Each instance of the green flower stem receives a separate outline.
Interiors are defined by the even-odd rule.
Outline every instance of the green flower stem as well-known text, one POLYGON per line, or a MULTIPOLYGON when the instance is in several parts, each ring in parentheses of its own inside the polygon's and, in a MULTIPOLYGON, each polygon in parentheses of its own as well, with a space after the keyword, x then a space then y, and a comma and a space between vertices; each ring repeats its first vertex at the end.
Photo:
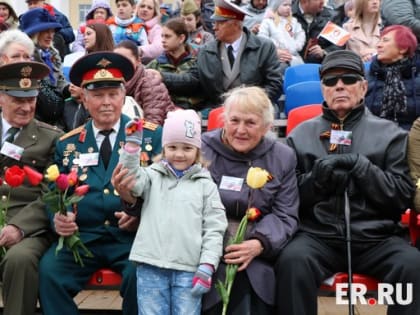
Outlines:
MULTIPOLYGON (((224 285, 226 297, 223 301, 222 315, 226 315, 228 305, 233 284, 238 268, 238 264, 228 264, 226 268, 226 273, 224 285)), ((247 219, 247 212, 242 219, 239 225, 234 239, 233 240, 233 244, 240 244, 244 239, 247 227, 248 220, 247 219)))

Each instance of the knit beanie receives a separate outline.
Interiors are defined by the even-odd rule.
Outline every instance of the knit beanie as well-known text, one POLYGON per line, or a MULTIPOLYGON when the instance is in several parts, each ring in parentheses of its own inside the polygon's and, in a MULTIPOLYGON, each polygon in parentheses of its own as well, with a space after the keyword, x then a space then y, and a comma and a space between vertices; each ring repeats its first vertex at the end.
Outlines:
POLYGON ((183 4, 181 8, 181 15, 183 15, 185 16, 193 13, 199 10, 194 0, 184 0, 183 4))
POLYGON ((110 5, 109 0, 93 0, 92 3, 92 5, 88 13, 85 18, 86 21, 93 19, 95 9, 102 8, 106 10, 108 15, 108 18, 112 16, 113 16, 113 14, 111 10, 111 6, 110 5))
POLYGON ((194 146, 200 149, 201 147, 201 123, 200 119, 198 115, 194 110, 189 109, 187 110, 179 110, 168 112, 167 117, 164 122, 162 136, 162 146, 172 143, 180 142, 181 143, 186 143, 194 146))

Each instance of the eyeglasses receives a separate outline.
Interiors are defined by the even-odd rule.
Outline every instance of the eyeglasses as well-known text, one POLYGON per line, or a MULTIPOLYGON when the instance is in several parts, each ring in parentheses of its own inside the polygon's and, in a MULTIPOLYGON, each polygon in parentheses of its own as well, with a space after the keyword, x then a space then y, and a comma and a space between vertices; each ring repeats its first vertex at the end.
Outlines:
POLYGON ((352 85, 356 83, 358 81, 362 81, 363 79, 360 75, 356 74, 341 74, 339 75, 334 75, 326 76, 322 78, 322 83, 328 87, 332 87, 336 85, 339 79, 346 85, 352 85))

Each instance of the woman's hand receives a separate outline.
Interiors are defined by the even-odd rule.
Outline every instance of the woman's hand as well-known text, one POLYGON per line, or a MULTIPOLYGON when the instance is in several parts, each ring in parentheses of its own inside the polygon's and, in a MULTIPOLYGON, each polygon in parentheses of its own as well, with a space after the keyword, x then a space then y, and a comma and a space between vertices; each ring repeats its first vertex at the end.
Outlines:
POLYGON ((123 168, 122 164, 118 164, 114 170, 112 175, 111 182, 115 189, 119 194, 121 199, 127 202, 132 204, 136 203, 136 198, 131 194, 131 190, 135 184, 135 180, 134 175, 128 175, 128 169, 123 168))
POLYGON ((234 244, 230 245, 225 248, 226 254, 224 255, 224 259, 227 264, 238 264, 239 266, 238 271, 242 271, 242 270, 246 269, 253 259, 258 256, 263 252, 263 247, 260 241, 256 239, 252 239, 244 241, 240 244, 234 244))
POLYGON ((59 213, 55 213, 54 218, 54 224, 57 235, 58 234, 61 236, 70 236, 74 234, 78 229, 78 227, 75 221, 76 219, 76 215, 72 212, 67 212, 67 216, 59 213))

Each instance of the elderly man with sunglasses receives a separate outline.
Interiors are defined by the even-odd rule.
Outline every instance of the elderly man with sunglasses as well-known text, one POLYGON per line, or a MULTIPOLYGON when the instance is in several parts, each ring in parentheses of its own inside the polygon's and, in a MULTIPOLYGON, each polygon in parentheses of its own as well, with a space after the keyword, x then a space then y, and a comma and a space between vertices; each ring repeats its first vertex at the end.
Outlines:
POLYGON ((363 63, 359 56, 350 51, 334 51, 326 56, 320 68, 322 90, 325 101, 322 115, 302 123, 287 137, 287 143, 295 150, 297 157, 297 169, 300 197, 300 228, 294 239, 283 249, 276 262, 277 289, 277 315, 317 315, 317 292, 323 281, 338 272, 347 272, 351 268, 354 273, 366 274, 392 286, 394 292, 391 296, 395 304, 388 306, 388 314, 418 314, 420 307, 420 252, 408 244, 398 223, 401 215, 411 205, 414 188, 410 178, 406 157, 407 133, 391 121, 378 118, 369 112, 363 102, 367 87, 363 63), (402 284, 403 292, 412 293, 412 299, 408 305, 399 305, 395 295, 396 282, 402 284), (349 213, 350 220, 345 220, 345 212, 349 213), (347 255, 350 248, 351 260, 347 255))

